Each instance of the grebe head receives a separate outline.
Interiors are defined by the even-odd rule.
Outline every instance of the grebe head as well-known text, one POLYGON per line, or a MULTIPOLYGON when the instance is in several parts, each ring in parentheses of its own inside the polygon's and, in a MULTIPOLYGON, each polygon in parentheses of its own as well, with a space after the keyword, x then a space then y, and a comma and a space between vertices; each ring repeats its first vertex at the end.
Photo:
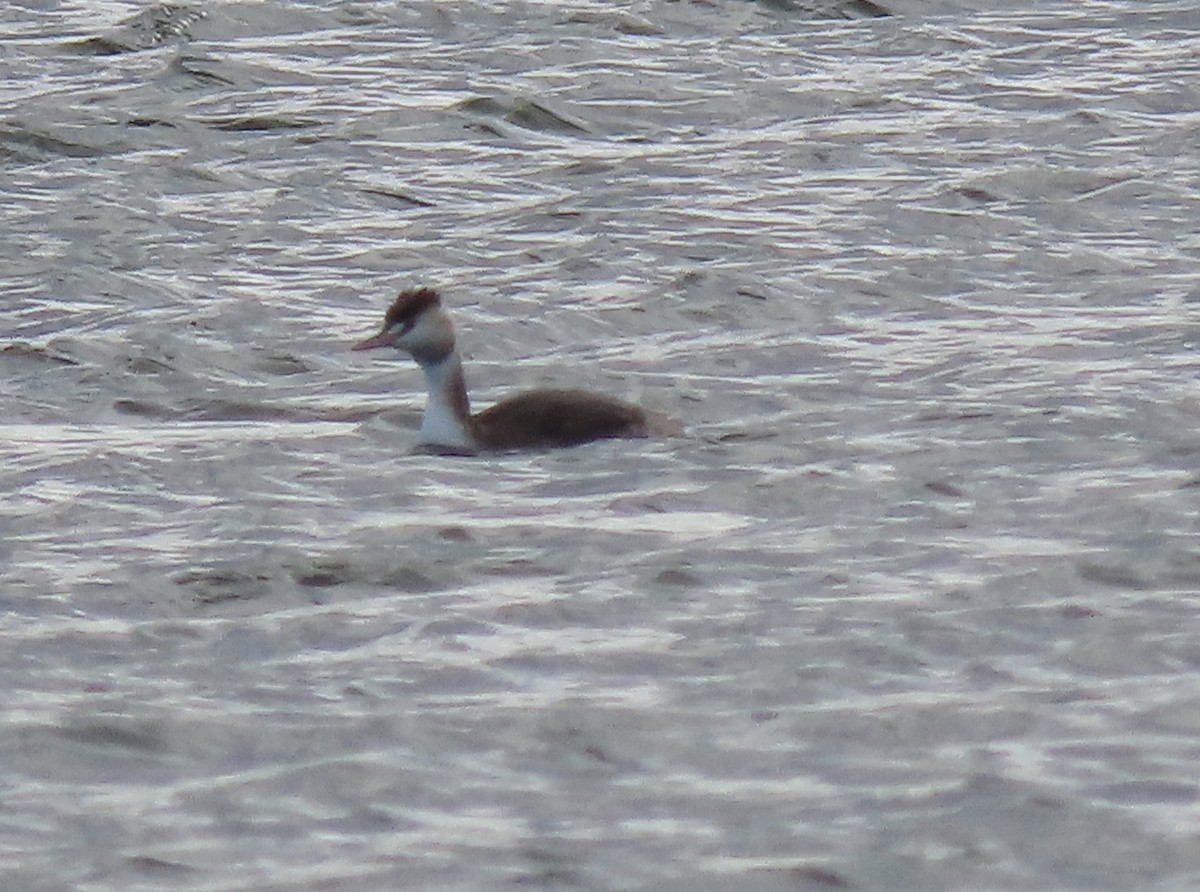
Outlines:
POLYGON ((422 287, 402 291, 386 312, 382 328, 379 333, 354 345, 352 350, 364 350, 390 346, 410 353, 417 362, 424 366, 438 363, 454 351, 455 343, 454 329, 449 317, 442 307, 438 293, 432 288, 422 287))

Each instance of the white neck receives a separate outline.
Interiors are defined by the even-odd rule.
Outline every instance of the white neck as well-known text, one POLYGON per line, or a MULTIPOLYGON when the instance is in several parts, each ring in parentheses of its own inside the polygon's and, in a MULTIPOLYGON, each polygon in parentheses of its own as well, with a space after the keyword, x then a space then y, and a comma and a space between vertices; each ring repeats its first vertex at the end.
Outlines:
POLYGON ((437 362, 420 363, 427 382, 428 396, 420 430, 421 442, 426 445, 449 447, 455 449, 474 450, 477 445, 469 427, 469 405, 466 398, 460 357, 457 350, 453 350, 437 362))

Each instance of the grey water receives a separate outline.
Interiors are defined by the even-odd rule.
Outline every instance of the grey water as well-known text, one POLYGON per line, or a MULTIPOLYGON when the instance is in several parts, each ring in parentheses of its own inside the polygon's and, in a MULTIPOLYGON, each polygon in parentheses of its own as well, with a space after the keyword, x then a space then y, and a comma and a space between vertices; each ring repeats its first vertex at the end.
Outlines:
POLYGON ((0 10, 0 883, 9 890, 751 889, 1194 889, 1200 881, 1200 364, 1200 10, 1179 0, 1052 2, 456 2, 325 0, 142 5, 124 0, 21 0, 0 10), (352 353, 401 286, 438 286, 458 323, 476 406, 527 385, 585 386, 641 402, 686 424, 684 437, 465 459, 414 453, 423 393, 419 371, 402 356, 352 353))

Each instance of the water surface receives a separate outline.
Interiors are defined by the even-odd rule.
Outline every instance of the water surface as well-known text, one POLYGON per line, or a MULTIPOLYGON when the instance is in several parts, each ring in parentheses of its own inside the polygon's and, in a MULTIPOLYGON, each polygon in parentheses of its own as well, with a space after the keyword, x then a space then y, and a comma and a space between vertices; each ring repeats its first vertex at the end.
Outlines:
POLYGON ((0 12, 0 289, 0 563, 1 856, 6 887, 28 889, 477 889, 516 884, 565 889, 1193 889, 1199 802, 1197 330, 1199 14, 1181 2, 891 3, 892 17, 838 17, 859 8, 735 2, 353 3, 315 2, 142 7, 126 2, 22 3, 0 12), (412 453, 423 397, 419 372, 403 358, 351 353, 400 286, 437 285, 457 318, 477 406, 522 385, 583 385, 642 402, 686 421, 688 436, 527 455, 448 459, 412 453))

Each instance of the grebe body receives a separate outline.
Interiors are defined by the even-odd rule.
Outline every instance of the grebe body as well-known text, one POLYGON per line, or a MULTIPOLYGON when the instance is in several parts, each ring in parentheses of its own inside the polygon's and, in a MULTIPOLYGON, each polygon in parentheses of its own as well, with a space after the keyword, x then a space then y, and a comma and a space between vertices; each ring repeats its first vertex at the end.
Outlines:
POLYGON ((420 431, 421 444, 438 451, 471 453, 482 450, 536 449, 573 446, 605 438, 646 437, 653 433, 675 433, 674 424, 639 407, 603 395, 582 390, 546 389, 529 391, 504 400, 482 412, 472 415, 453 325, 436 291, 430 288, 403 290, 388 309, 381 332, 352 346, 355 351, 389 346, 409 353, 425 373, 428 396, 420 431))

